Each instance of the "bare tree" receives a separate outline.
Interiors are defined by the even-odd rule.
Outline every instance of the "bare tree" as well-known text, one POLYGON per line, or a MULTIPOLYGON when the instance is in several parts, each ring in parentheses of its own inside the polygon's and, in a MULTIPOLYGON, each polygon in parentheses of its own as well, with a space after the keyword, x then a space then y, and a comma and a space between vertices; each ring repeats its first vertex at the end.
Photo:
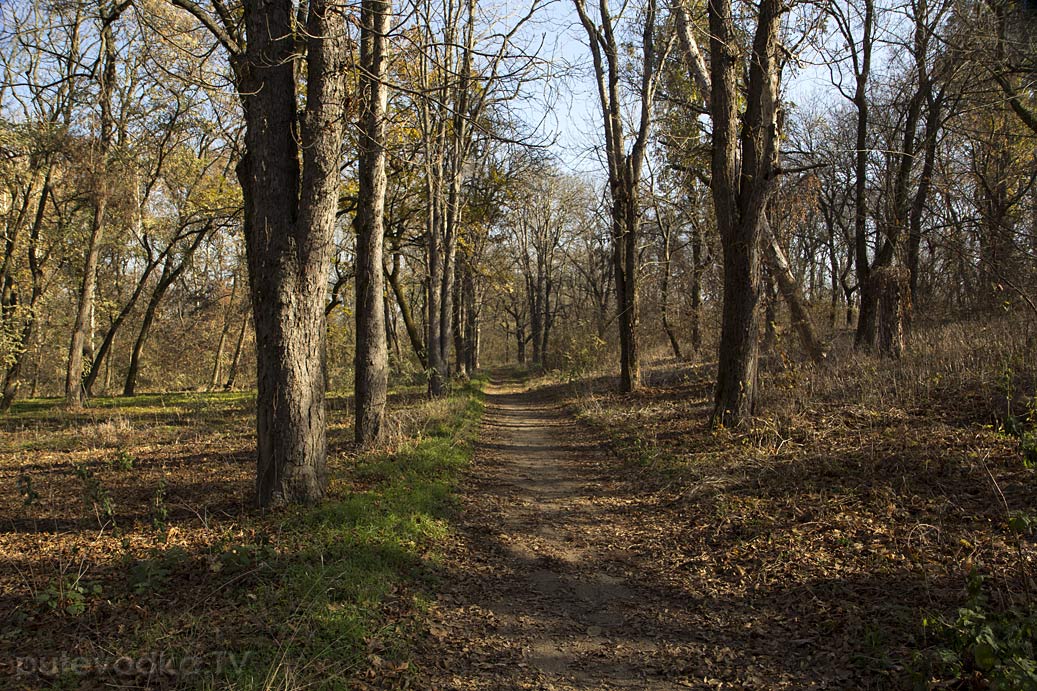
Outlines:
POLYGON ((622 111, 622 63, 625 56, 617 34, 622 16, 613 17, 608 0, 599 0, 595 18, 588 11, 585 0, 574 0, 579 19, 587 34, 603 123, 611 206, 610 210, 613 269, 619 319, 621 380, 621 390, 628 393, 641 385, 638 337, 639 305, 638 299, 640 222, 639 188, 648 140, 659 73, 658 64, 669 50, 669 41, 662 51, 657 51, 656 0, 648 0, 644 6, 639 42, 641 73, 638 88, 638 113, 631 146, 627 148, 627 130, 622 111))
POLYGON ((778 0, 761 0, 752 47, 747 63, 748 81, 744 96, 745 110, 740 115, 738 77, 743 67, 738 52, 738 42, 731 0, 716 0, 709 4, 711 92, 710 103, 713 125, 713 157, 711 169, 711 187, 724 261, 723 309, 715 403, 712 418, 713 425, 736 425, 750 418, 754 410, 758 366, 761 293, 761 241, 766 231, 766 207, 777 171, 779 90, 781 67, 779 33, 783 4, 778 0))
POLYGON ((97 96, 100 113, 94 158, 97 168, 94 172, 93 213, 85 254, 81 287, 79 293, 71 339, 65 385, 66 404, 72 408, 81 408, 85 397, 83 382, 83 356, 87 347, 89 322, 93 308, 98 258, 104 233, 109 192, 108 160, 115 133, 115 114, 113 110, 113 95, 116 89, 117 65, 118 59, 113 24, 130 3, 123 1, 118 3, 99 2, 98 13, 100 41, 98 64, 96 68, 97 96))

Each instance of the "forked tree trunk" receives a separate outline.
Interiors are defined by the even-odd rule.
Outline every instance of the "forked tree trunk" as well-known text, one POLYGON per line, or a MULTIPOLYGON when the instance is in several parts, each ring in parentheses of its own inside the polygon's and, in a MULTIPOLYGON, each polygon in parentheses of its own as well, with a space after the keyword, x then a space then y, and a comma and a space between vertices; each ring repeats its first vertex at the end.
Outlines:
POLYGON ((135 389, 140 367, 140 360, 159 306, 167 291, 172 285, 183 273, 189 265, 194 253, 206 236, 212 224, 208 224, 205 228, 197 232, 190 246, 186 248, 178 263, 174 264, 174 259, 172 255, 167 254, 162 273, 148 302, 139 332, 133 348, 122 395, 128 397, 135 395, 135 389))
POLYGON ((638 282, 640 234, 637 191, 644 161, 658 79, 656 44, 656 1, 650 0, 644 7, 639 39, 644 68, 639 83, 638 114, 631 147, 628 152, 620 94, 623 53, 626 49, 617 42, 613 16, 609 15, 606 5, 600 4, 596 16, 589 15, 585 0, 574 0, 575 9, 588 36, 603 123, 611 200, 611 219, 612 265, 616 291, 620 341, 620 388, 622 392, 632 392, 641 385, 638 334, 639 311, 638 282))
POLYGON ((245 3, 245 24, 248 40, 245 64, 239 72, 239 89, 245 105, 247 155, 237 169, 245 192, 245 233, 257 350, 257 456, 256 495, 259 506, 318 501, 325 497, 327 448, 325 414, 326 303, 331 241, 336 217, 346 85, 347 34, 341 8, 322 0, 310 0, 304 38, 295 34, 293 0, 251 0, 245 3), (300 124, 298 115, 297 40, 306 41, 306 108, 300 124))
POLYGON ((391 7, 389 0, 363 0, 361 8, 361 99, 358 208, 356 219, 357 232, 355 393, 355 442, 360 445, 370 444, 379 438, 382 431, 388 384, 388 358, 384 304, 383 251, 386 180, 385 165, 385 115, 387 92, 384 78, 391 7))
POLYGON ((723 307, 713 425, 737 425, 750 419, 754 410, 757 379, 761 296, 761 245, 766 208, 777 162, 777 117, 780 64, 777 53, 782 6, 779 0, 761 0, 749 65, 744 117, 739 118, 737 39, 731 0, 716 0, 709 4, 713 135, 712 192, 724 258, 723 307), (738 121, 743 123, 739 137, 738 121))

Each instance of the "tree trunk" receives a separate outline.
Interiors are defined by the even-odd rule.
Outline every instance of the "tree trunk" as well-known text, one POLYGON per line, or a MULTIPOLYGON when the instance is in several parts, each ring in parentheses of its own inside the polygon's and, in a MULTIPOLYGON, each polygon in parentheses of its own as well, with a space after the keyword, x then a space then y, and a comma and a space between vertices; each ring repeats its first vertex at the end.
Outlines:
POLYGON ((736 425, 749 419, 754 413, 759 351, 760 310, 762 294, 758 243, 748 242, 725 243, 722 324, 718 363, 718 380, 716 386, 713 425, 736 425))
POLYGON ((527 279, 527 290, 529 306, 531 342, 532 346, 532 366, 541 367, 543 363, 543 357, 541 352, 542 338, 542 288, 539 284, 540 278, 530 275, 527 279))
POLYGON ((406 332, 415 354, 423 370, 428 370, 428 357, 425 345, 422 341, 421 330, 415 321, 410 303, 399 281, 399 253, 393 253, 392 270, 386 275, 400 311, 400 315, 403 320, 406 332))
POLYGON ((241 326, 236 341, 236 345, 228 372, 228 376, 223 388, 224 392, 232 390, 235 384, 245 337, 249 320, 249 312, 247 311, 242 315, 241 326))
POLYGON ((247 49, 238 87, 245 104, 246 155, 237 169, 245 194, 245 234, 257 351, 257 456, 256 495, 259 506, 318 501, 324 497, 327 482, 325 400, 327 274, 338 200, 339 170, 346 97, 347 34, 340 8, 321 0, 310 0, 304 38, 294 35, 295 3, 290 0, 251 0, 245 3, 247 49), (297 39, 306 41, 306 109, 299 123, 297 39))
MULTIPOLYGON (((4 374, 2 398, 0 396, 0 411, 5 413, 10 410, 17 393, 23 367, 30 350, 36 340, 38 319, 38 306, 45 289, 44 271, 38 251, 47 199, 50 192, 51 171, 48 166, 29 239, 28 258, 31 280, 31 291, 28 306, 21 318, 21 327, 19 337, 19 346, 4 374)), ((39 369, 40 349, 38 349, 35 376, 38 380, 39 369)), ((36 389, 36 378, 32 388, 34 396, 36 389)))
POLYGON ((625 393, 635 391, 641 384, 638 335, 639 305, 638 293, 639 245, 640 234, 637 192, 646 150, 658 77, 656 46, 656 2, 650 0, 644 7, 639 36, 643 69, 639 82, 638 114, 631 147, 627 152, 625 127, 620 96, 622 64, 628 46, 617 43, 614 22, 605 5, 600 5, 597 16, 591 17, 583 0, 574 0, 575 7, 589 40, 588 45, 591 52, 604 133, 611 201, 611 232, 613 273, 615 281, 620 338, 620 390, 625 393))
POLYGON ((101 34, 102 67, 98 73, 98 97, 101 110, 98 140, 96 182, 97 187, 94 192, 94 210, 84 264, 82 282, 79 293, 70 346, 65 385, 66 405, 71 408, 81 408, 86 398, 83 383, 83 357, 88 345, 88 331, 93 310, 97 266, 104 230, 109 191, 108 174, 108 158, 113 136, 114 121, 111 101, 116 75, 116 46, 111 24, 115 17, 105 18, 101 34))
POLYGON ((905 346, 905 328, 906 316, 910 309, 909 276, 906 270, 899 267, 882 267, 872 272, 872 280, 876 283, 877 303, 877 320, 876 346, 880 354, 887 357, 899 358, 903 354, 905 346))
POLYGON ((817 363, 826 359, 826 348, 817 335, 817 330, 812 317, 806 305, 799 285, 792 272, 785 254, 770 226, 765 215, 762 219, 769 267, 785 302, 789 308, 793 327, 796 331, 804 348, 811 359, 817 363))
POLYGON ((867 178, 869 114, 868 108, 867 84, 869 77, 873 43, 872 36, 874 21, 874 0, 864 0, 865 6, 860 66, 856 78, 856 87, 853 100, 857 111, 856 136, 854 205, 854 259, 857 275, 860 303, 854 347, 863 348, 872 341, 875 328, 875 301, 869 278, 871 266, 868 254, 867 227, 867 178))
POLYGON ((387 91, 384 80, 387 58, 387 36, 391 15, 390 0, 363 0, 361 7, 361 71, 360 82, 361 100, 358 208, 356 219, 357 232, 355 398, 355 442, 361 446, 375 442, 381 435, 388 389, 388 356, 385 327, 383 263, 384 214, 386 186, 385 117, 387 91))
POLYGON ((761 288, 761 241, 764 229, 766 208, 778 160, 778 90, 781 66, 777 54, 782 5, 778 0, 761 0, 751 55, 748 62, 749 77, 743 118, 738 117, 738 63, 735 53, 736 33, 730 0, 717 0, 709 4, 713 128, 712 193, 724 258, 723 308, 713 426, 738 425, 750 419, 754 412, 758 365, 761 288), (743 124, 740 138, 736 130, 739 119, 743 124))
POLYGON ((637 291, 637 242, 639 235, 636 228, 638 222, 635 192, 628 184, 613 185, 613 204, 614 208, 613 229, 613 263, 616 288, 620 345, 620 391, 628 394, 639 388, 641 383, 638 336, 639 306, 637 291))
POLYGON ((157 313, 157 309, 166 290, 172 281, 166 281, 170 272, 170 267, 168 259, 159 283, 148 302, 136 340, 133 347, 122 394, 125 397, 133 397, 135 393, 143 349, 157 313))
POLYGON ((520 365, 526 364, 526 338, 524 325, 520 324, 516 321, 516 331, 515 331, 517 351, 517 360, 520 365))
POLYGON ((679 361, 682 357, 680 346, 673 328, 669 320, 669 287, 672 268, 671 233, 668 228, 665 232, 663 251, 662 276, 660 289, 661 313, 662 325, 670 343, 674 357, 679 361))
POLYGON ((238 287, 238 275, 236 271, 232 278, 232 287, 226 310, 224 312, 223 323, 214 358, 213 367, 210 378, 209 391, 216 391, 222 380, 222 364, 230 331, 235 299, 238 287))
POLYGON ((474 272, 470 269, 465 272, 463 289, 465 298, 466 309, 465 314, 465 356, 468 372, 473 375, 479 368, 479 349, 480 343, 479 308, 477 301, 474 272))
POLYGON ((702 290, 702 278, 706 264, 703 257, 704 251, 701 232, 698 227, 693 227, 691 239, 692 257, 692 271, 690 293, 690 320, 691 344, 693 351, 697 354, 702 349, 701 320, 702 290))
POLYGON ((455 372, 464 379, 468 376, 467 359, 465 352, 466 335, 465 330, 466 322, 464 315, 467 309, 467 305, 463 291, 463 277, 467 272, 467 266, 461 261, 455 274, 453 293, 452 327, 455 363, 455 372))
POLYGON ((149 278, 165 256, 164 254, 155 261, 148 261, 129 299, 106 331, 104 338, 93 359, 89 370, 84 379, 83 387, 87 396, 92 395, 93 387, 102 367, 113 347, 115 337, 123 324, 132 312, 137 302, 143 293, 149 278))
POLYGON ((446 385, 444 357, 441 342, 441 292, 442 277, 440 247, 436 233, 430 231, 427 236, 429 273, 428 277, 426 306, 427 310, 427 335, 426 339, 428 356, 429 392, 432 396, 440 396, 444 394, 446 385))
POLYGON ((205 238, 211 226, 211 222, 197 232, 190 246, 184 249, 183 253, 177 263, 172 254, 167 253, 162 273, 148 303, 137 339, 133 348, 122 395, 128 397, 134 395, 143 348, 157 312, 158 307, 169 288, 183 273, 189 265, 194 253, 205 238))

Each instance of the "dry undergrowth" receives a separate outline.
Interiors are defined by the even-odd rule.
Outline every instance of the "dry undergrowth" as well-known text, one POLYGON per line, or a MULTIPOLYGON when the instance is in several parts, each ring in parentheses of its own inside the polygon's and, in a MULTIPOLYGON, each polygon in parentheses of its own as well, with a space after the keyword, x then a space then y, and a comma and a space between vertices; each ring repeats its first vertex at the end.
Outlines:
MULTIPOLYGON (((1037 511, 1034 469, 1026 467, 1019 439, 1004 432, 1007 417, 1023 418, 1035 392, 1037 357, 1033 326, 993 322, 948 325, 917 330, 908 353, 900 363, 858 356, 843 345, 820 367, 797 362, 777 351, 764 365, 759 417, 750 430, 708 430, 713 372, 709 366, 667 363, 648 368, 644 391, 618 396, 609 378, 586 379, 571 386, 571 401, 579 417, 607 435, 622 456, 650 469, 640 472, 654 509, 638 528, 634 546, 662 576, 712 602, 719 621, 734 626, 756 626, 760 634, 785 638, 791 660, 824 654, 846 677, 819 668, 817 679, 855 679, 855 684, 874 687, 922 685, 956 675, 983 689, 984 649, 949 643, 947 623, 953 638, 957 608, 979 602, 965 594, 970 577, 994 613, 1016 607, 1033 616, 1037 551, 1032 527, 1037 511), (759 613, 757 623, 724 614, 746 604, 759 613)), ((1032 658, 1036 633, 1030 628, 1021 634, 1032 658)))

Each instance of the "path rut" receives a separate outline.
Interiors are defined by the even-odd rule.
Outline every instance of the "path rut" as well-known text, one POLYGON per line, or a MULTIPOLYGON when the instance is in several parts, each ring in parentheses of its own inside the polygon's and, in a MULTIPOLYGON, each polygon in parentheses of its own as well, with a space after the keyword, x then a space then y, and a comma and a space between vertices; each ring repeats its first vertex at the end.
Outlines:
POLYGON ((681 676, 699 646, 673 616, 683 606, 661 584, 656 588, 622 540, 625 506, 635 503, 613 484, 616 461, 549 394, 526 390, 520 382, 495 381, 488 390, 487 405, 472 471, 463 491, 459 532, 447 555, 449 577, 431 612, 430 642, 421 655, 430 689, 645 689, 657 691, 690 687, 681 676))

